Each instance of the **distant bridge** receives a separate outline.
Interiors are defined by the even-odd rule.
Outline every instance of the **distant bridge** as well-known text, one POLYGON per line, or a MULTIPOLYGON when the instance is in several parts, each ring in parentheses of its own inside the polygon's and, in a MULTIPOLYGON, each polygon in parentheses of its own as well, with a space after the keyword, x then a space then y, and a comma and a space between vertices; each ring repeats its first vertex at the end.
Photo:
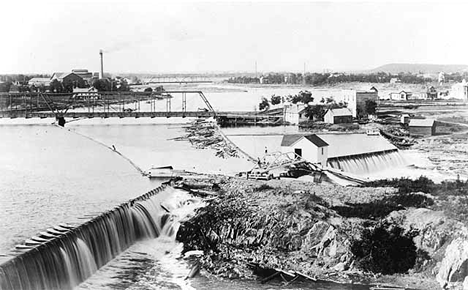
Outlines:
POLYGON ((224 124, 234 124, 239 121, 244 123, 271 122, 282 122, 282 115, 274 115, 249 111, 215 111, 202 91, 194 90, 170 90, 172 91, 149 92, 90 92, 68 93, 42 93, 38 92, 12 93, 6 93, 0 94, 0 118, 55 118, 64 124, 66 118, 108 118, 112 117, 127 118, 134 118, 147 117, 151 118, 162 117, 181 117, 216 118, 224 124), (187 94, 192 99, 197 96, 203 101, 201 107, 188 109, 187 102, 187 94), (180 106, 174 107, 176 100, 180 106))
POLYGON ((175 75, 177 76, 155 76, 150 78, 146 78, 142 80, 143 84, 171 84, 176 83, 180 84, 199 83, 213 83, 215 80, 212 78, 205 76, 179 75, 175 75))

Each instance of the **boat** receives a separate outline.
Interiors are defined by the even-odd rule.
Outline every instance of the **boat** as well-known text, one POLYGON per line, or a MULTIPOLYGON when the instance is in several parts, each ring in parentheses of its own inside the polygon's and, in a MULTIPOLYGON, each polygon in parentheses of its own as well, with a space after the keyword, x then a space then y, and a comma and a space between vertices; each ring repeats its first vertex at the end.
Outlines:
POLYGON ((146 172, 146 175, 150 178, 169 178, 173 177, 174 173, 173 168, 172 166, 163 166, 161 167, 154 167, 150 169, 146 172))

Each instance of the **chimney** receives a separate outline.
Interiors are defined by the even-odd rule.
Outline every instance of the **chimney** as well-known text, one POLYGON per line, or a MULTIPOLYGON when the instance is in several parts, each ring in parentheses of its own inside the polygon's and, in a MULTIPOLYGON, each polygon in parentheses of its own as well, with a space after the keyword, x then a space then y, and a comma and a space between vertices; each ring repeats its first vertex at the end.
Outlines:
POLYGON ((100 79, 104 78, 103 67, 103 53, 102 49, 99 51, 101 63, 100 72, 100 77, 99 77, 100 79))

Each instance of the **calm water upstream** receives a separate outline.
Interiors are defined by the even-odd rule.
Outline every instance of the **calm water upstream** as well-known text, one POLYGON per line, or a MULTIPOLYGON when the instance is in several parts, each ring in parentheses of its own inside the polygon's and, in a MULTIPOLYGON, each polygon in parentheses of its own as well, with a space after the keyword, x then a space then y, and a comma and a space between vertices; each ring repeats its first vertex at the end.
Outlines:
MULTIPOLYGON (((171 165, 178 169, 185 169, 191 171, 232 174, 252 168, 252 164, 243 159, 219 159, 211 149, 197 150, 187 142, 170 140, 184 134, 183 124, 178 119, 179 124, 164 124, 169 120, 143 119, 92 119, 69 122, 64 129, 50 125, 53 120, 36 121, 44 124, 27 125, 21 120, 15 122, 9 120, 0 120, 0 262, 8 260, 14 246, 48 228, 62 223, 79 224, 119 204, 160 185, 160 181, 152 181, 140 174, 133 165, 109 148, 113 146, 122 154, 131 159, 134 164, 144 170, 154 166, 171 165)), ((278 285, 262 285, 252 282, 211 280, 199 277, 189 282, 181 282, 188 272, 185 264, 176 259, 181 247, 172 240, 163 238, 136 245, 113 262, 117 266, 104 269, 92 277, 91 282, 81 287, 87 289, 115 289, 118 285, 133 289, 280 289, 278 285), (139 266, 125 273, 121 272, 136 261, 140 261, 139 266)), ((246 93, 216 93, 206 94, 215 108, 221 110, 252 110, 262 95, 298 93, 299 89, 267 90, 254 89, 246 93)), ((363 289, 355 286, 314 285, 314 289, 363 289)), ((247 129, 229 129, 225 132, 234 133, 251 132, 247 129)), ((202 107, 204 103, 190 102, 189 107, 202 107)), ((298 285, 289 289, 305 289, 312 286, 298 285)), ((290 128, 278 130, 295 131, 290 128)))

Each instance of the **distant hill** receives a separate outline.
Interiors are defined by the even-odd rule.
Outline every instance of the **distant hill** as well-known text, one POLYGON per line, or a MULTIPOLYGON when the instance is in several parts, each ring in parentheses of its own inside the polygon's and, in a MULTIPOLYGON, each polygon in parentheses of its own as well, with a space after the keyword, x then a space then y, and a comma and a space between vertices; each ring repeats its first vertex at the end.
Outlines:
POLYGON ((383 72, 396 74, 401 72, 418 73, 435 73, 444 72, 446 73, 461 72, 468 69, 468 65, 464 65, 456 64, 452 65, 436 64, 421 64, 399 63, 393 63, 391 64, 387 64, 376 68, 369 71, 370 72, 383 72))

